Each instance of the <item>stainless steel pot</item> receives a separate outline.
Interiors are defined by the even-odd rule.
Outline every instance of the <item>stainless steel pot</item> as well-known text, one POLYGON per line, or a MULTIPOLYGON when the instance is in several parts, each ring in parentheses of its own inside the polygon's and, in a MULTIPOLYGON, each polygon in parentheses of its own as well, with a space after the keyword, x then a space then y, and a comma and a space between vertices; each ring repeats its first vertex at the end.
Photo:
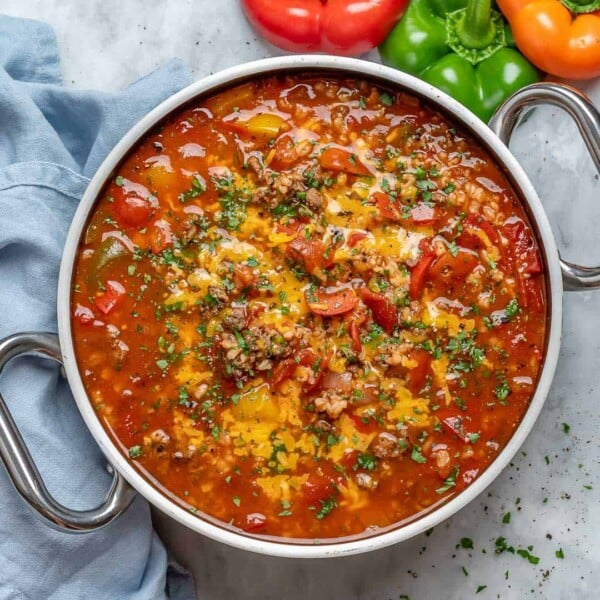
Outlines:
POLYGON ((18 492, 33 509, 54 527, 71 532, 90 531, 109 523, 128 507, 137 491, 160 510, 195 531, 236 547, 265 554, 300 558, 338 556, 370 551, 400 542, 423 532, 449 517, 474 499, 496 478, 518 450, 532 428, 547 396, 558 359, 561 337, 563 290, 583 290, 600 286, 600 267, 585 267, 566 262, 560 258, 544 209, 530 181, 506 146, 524 109, 541 104, 551 104, 567 111, 576 122, 596 165, 600 171, 600 114, 582 94, 565 86, 554 84, 536 84, 517 92, 498 111, 488 127, 459 103, 433 87, 404 73, 371 62, 337 57, 310 55, 268 59, 238 66, 203 79, 169 98, 152 111, 127 133, 102 164, 86 190, 70 228, 61 265, 58 294, 58 335, 46 333, 20 333, 0 341, 0 372, 12 358, 25 354, 41 354, 62 364, 78 407, 92 435, 108 459, 113 481, 106 497, 95 510, 75 511, 61 505, 48 492, 5 404, 0 395, 0 456, 18 492), (134 467, 112 441, 98 419, 85 391, 75 359, 70 320, 70 291, 76 252, 89 215, 103 186, 121 160, 153 126, 191 100, 264 74, 298 71, 369 78, 418 96, 469 132, 491 154, 506 173, 525 206, 536 232, 547 273, 549 321, 545 360, 537 387, 526 414, 508 444, 484 473, 470 486, 448 502, 432 509, 427 515, 405 525, 391 526, 368 536, 356 536, 329 543, 314 544, 309 540, 287 540, 249 535, 211 518, 192 515, 154 485, 134 467))

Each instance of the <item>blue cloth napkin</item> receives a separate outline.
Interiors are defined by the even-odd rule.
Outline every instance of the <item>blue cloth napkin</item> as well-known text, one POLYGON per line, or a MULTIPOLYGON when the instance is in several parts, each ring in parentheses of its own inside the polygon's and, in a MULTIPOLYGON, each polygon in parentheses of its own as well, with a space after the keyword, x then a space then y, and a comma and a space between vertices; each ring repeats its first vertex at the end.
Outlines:
MULTIPOLYGON (((0 16, 0 337, 26 330, 56 331, 56 293, 59 263, 66 234, 76 206, 91 176, 109 150, 138 119, 166 97, 190 82, 182 63, 174 61, 117 93, 72 90, 62 87, 56 42, 52 30, 42 23, 0 16)), ((166 551, 151 526, 149 507, 140 496, 119 519, 98 532, 76 535, 56 532, 38 520, 15 492, 4 470, 0 466, 0 599, 5 600, 149 600, 165 598, 187 600, 194 598, 193 582, 184 572, 168 565, 166 551)), ((67 386, 55 365, 41 359, 23 358, 8 366, 2 379, 2 392, 49 487, 59 501, 75 509, 92 508, 103 498, 110 483, 105 461, 80 417, 67 386)))

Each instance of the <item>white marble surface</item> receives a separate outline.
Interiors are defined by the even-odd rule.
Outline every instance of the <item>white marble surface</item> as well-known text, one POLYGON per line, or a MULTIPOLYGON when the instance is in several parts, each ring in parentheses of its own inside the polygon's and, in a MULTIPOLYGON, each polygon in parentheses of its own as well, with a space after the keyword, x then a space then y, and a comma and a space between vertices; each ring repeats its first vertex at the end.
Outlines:
MULTIPOLYGON (((532 598, 568 599, 600 597, 600 547, 597 540, 600 523, 600 415, 600 292, 566 295, 564 314, 564 339, 558 371, 544 411, 512 466, 475 502, 430 534, 373 554, 340 559, 302 562, 260 556, 235 550, 193 534, 158 516, 158 528, 178 559, 192 569, 197 579, 198 598, 211 600, 262 599, 364 600, 411 599, 455 600, 474 597, 478 586, 488 585, 475 597, 511 599, 532 598), (531 553, 541 558, 536 567, 517 555, 494 553, 494 540, 502 535, 515 547, 535 546, 531 553), (456 547, 462 537, 473 538, 473 551, 456 547), (510 511, 510 524, 502 524, 502 516, 510 511), (568 423, 571 431, 564 433, 562 423, 568 423), (554 555, 562 547, 564 560, 554 555)), ((115 90, 175 56, 183 58, 196 78, 234 64, 274 54, 278 51, 257 40, 241 15, 237 0, 3 0, 0 9, 7 14, 42 19, 56 27, 66 85, 115 90)), ((538 110, 514 137, 513 150, 526 169, 546 205, 559 246, 568 259, 600 263, 598 177, 573 124, 551 110, 538 110)), ((600 105, 600 84, 586 88, 600 105)))

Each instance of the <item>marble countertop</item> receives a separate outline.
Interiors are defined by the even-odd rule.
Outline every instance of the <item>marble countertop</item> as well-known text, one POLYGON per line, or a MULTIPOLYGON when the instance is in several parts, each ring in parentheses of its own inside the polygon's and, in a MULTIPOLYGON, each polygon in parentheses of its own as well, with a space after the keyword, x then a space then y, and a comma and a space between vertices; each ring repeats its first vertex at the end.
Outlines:
MULTIPOLYGON (((600 526, 600 413, 598 407, 600 396, 600 291, 565 295, 563 347, 553 387, 536 426, 509 468, 474 502, 426 536, 368 555, 302 562, 261 556, 233 549, 196 535, 157 514, 157 528, 175 556, 195 573, 199 599, 371 600, 429 599, 450 600, 476 597, 510 599, 533 598, 567 599, 598 598, 600 583, 600 547, 596 541, 600 526), (540 560, 535 566, 519 554, 495 553, 495 540, 501 535, 514 547, 528 549, 540 560), (460 538, 472 539, 474 548, 462 548, 460 538), (561 548, 565 558, 555 556, 561 548), (510 523, 502 520, 510 512, 510 523)), ((194 79, 245 61, 278 54, 278 50, 257 39, 243 18, 236 0, 180 0, 169 2, 159 0, 3 0, 3 13, 45 20, 55 27, 62 56, 64 80, 69 86, 117 89, 177 55, 188 64, 194 79)), ((538 109, 514 135, 512 150, 528 172, 546 207, 559 245, 566 259, 587 263, 600 263, 598 176, 575 127, 566 116, 549 109, 538 109)), ((600 85, 591 85, 586 90, 600 105, 600 85)))

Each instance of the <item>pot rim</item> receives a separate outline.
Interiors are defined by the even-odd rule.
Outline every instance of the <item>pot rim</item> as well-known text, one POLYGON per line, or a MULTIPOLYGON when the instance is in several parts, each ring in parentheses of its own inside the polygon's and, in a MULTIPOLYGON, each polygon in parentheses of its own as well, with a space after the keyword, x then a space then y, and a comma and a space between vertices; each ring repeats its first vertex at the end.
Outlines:
POLYGON ((563 285, 557 248, 547 217, 536 192, 522 168, 507 148, 482 121, 454 99, 430 85, 407 74, 379 64, 358 59, 321 55, 296 55, 263 59, 232 67, 201 79, 168 98, 150 112, 127 132, 102 163, 87 187, 69 229, 59 275, 57 310, 60 345, 66 375, 79 410, 90 432, 109 461, 130 484, 153 505, 172 518, 194 531, 234 547, 272 556, 304 558, 338 557, 371 551, 404 541, 428 530, 451 516, 481 494, 499 475, 516 453, 530 432, 542 408, 550 388, 559 355, 561 337, 563 285), (431 106, 466 129, 487 149, 506 172, 535 225, 547 268, 549 310, 546 356, 534 395, 524 416, 508 443, 483 473, 461 493, 423 516, 403 525, 387 528, 381 533, 367 537, 339 538, 346 541, 325 541, 321 543, 254 536, 222 527, 192 514, 155 486, 127 460, 97 416, 84 388, 75 357, 71 328, 71 280, 80 237, 99 193, 117 165, 147 132, 160 121, 194 98, 252 78, 284 71, 299 71, 303 70, 372 78, 419 96, 431 106))

